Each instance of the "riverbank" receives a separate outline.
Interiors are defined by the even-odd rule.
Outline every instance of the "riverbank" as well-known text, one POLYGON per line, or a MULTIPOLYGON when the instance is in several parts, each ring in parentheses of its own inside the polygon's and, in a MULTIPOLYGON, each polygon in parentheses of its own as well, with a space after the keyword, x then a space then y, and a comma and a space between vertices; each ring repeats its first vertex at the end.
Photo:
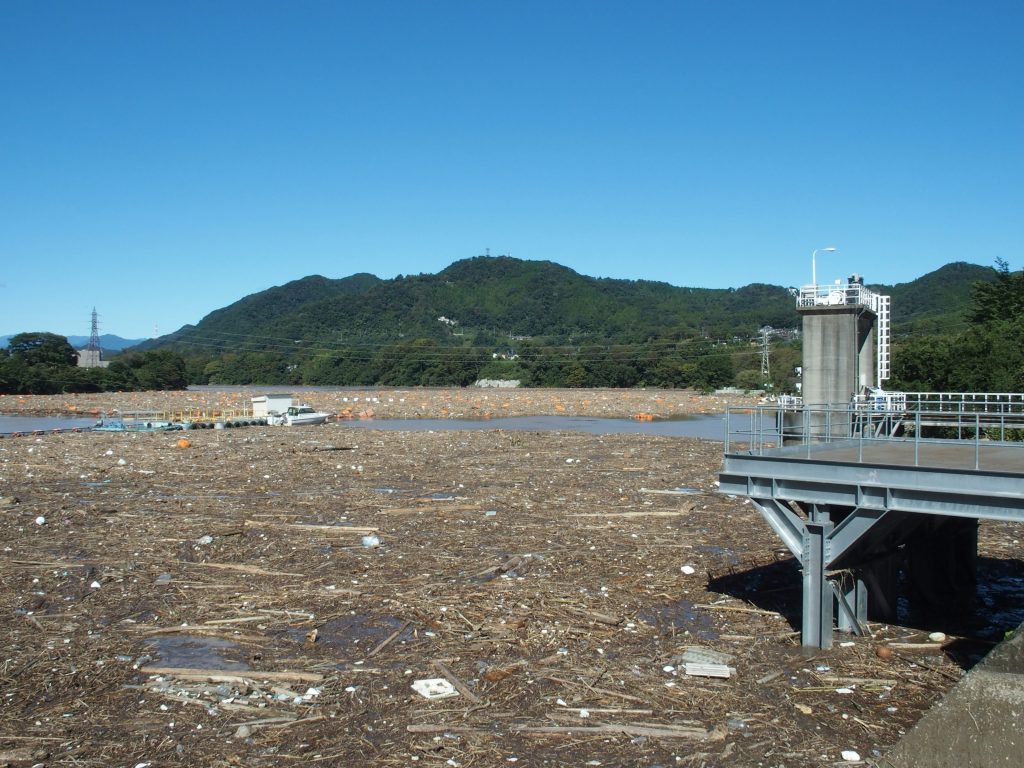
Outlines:
MULTIPOLYGON (((724 412, 728 407, 754 405, 758 399, 744 395, 708 395, 685 390, 618 389, 610 390, 546 389, 414 388, 377 388, 355 389, 297 388, 295 396, 318 410, 353 418, 487 418, 564 415, 604 418, 668 418, 689 414, 724 412)), ((90 393, 32 396, 0 395, 0 415, 98 415, 119 411, 237 411, 251 408, 252 398, 267 391, 287 388, 207 388, 162 392, 90 393)))

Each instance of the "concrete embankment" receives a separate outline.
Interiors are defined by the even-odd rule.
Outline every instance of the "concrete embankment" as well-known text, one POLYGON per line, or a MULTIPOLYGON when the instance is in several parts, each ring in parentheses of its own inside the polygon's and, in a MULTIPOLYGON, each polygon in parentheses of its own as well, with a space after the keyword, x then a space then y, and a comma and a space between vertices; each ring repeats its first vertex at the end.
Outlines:
POLYGON ((1024 765, 1024 624, 975 667, 907 733, 887 756, 886 764, 895 768, 1009 768, 1024 765))

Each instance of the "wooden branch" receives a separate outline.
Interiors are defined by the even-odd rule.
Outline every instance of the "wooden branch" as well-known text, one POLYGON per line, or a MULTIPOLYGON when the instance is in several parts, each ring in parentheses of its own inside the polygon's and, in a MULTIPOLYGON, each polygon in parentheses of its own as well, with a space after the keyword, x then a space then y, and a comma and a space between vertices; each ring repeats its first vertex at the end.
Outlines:
POLYGON ((492 731, 478 727, 468 726, 450 725, 442 723, 440 724, 410 724, 405 727, 408 733, 425 734, 443 733, 447 732, 461 734, 484 733, 491 733, 492 731))
POLYGON ((472 575, 472 578, 490 578, 501 573, 505 573, 516 568, 520 565, 527 559, 523 556, 516 555, 508 559, 499 565, 490 567, 472 575))
POLYGON ((382 641, 367 654, 366 658, 371 658, 400 636, 411 623, 411 620, 406 620, 402 625, 382 641))
POLYGON ((831 675, 822 675, 816 675, 821 681, 838 685, 886 686, 891 687, 896 685, 897 681, 893 679, 880 679, 853 677, 846 677, 831 675))
POLYGON ((285 572, 269 570, 250 565, 229 563, 192 562, 187 565, 210 568, 235 571, 255 575, 273 576, 306 577, 304 573, 285 572))
POLYGON ((704 729, 666 724, 619 723, 610 723, 588 726, 537 726, 515 727, 509 730, 515 733, 540 735, 615 734, 632 737, 643 736, 654 738, 681 738, 702 741, 716 739, 715 732, 710 732, 704 729))
POLYGON ((620 512, 578 513, 566 515, 566 517, 593 518, 629 518, 652 517, 671 517, 688 515, 694 507, 690 506, 683 509, 677 510, 635 510, 620 512))
POLYGON ((224 625, 244 623, 251 623, 269 620, 266 616, 240 616, 229 618, 208 620, 203 622, 204 625, 224 625))
POLYGON ((612 626, 617 626, 623 623, 624 618, 594 611, 588 611, 583 609, 571 608, 568 611, 576 615, 588 618, 596 622, 612 626))
POLYGON ((379 527, 365 527, 310 524, 277 522, 245 520, 245 527, 278 528, 302 532, 338 535, 351 534, 367 534, 379 531, 379 527))
MULTIPOLYGON (((702 728, 651 723, 610 723, 585 726, 511 726, 509 733, 532 735, 578 735, 597 734, 631 736, 629 737, 644 736, 654 738, 680 738, 701 741, 721 740, 722 736, 716 731, 708 731, 702 728)), ((466 734, 477 733, 495 734, 494 730, 470 726, 451 725, 442 723, 432 724, 408 724, 406 730, 411 733, 426 734, 449 732, 466 734)))
POLYGON ((478 697, 442 662, 438 660, 434 660, 432 664, 455 688, 458 692, 473 704, 481 704, 482 700, 478 697))
POLYGON ((738 606, 711 604, 694 604, 693 607, 711 611, 719 610, 726 611, 738 612, 778 617, 783 618, 781 614, 775 611, 753 608, 742 606, 738 606))
POLYGON ((323 675, 304 671, 276 671, 204 669, 177 667, 147 666, 140 667, 140 672, 149 675, 171 676, 184 679, 202 679, 217 682, 240 682, 260 680, 277 681, 284 681, 293 680, 303 682, 318 682, 323 680, 323 675))
POLYGON ((901 651, 937 651, 943 649, 946 643, 935 643, 931 642, 925 643, 913 643, 891 642, 886 644, 890 649, 901 651))
POLYGON ((481 509, 480 505, 456 504, 450 504, 433 509, 426 505, 429 503, 442 503, 447 500, 431 500, 416 500, 421 506, 407 507, 397 507, 380 509, 378 514, 408 514, 421 513, 425 511, 436 512, 464 512, 477 511, 481 509))
MULTIPOLYGON (((635 709, 613 708, 602 708, 584 707, 592 714, 612 714, 642 716, 653 716, 655 710, 649 709, 635 709)), ((582 707, 573 707, 565 706, 565 711, 562 715, 578 712, 582 707)))

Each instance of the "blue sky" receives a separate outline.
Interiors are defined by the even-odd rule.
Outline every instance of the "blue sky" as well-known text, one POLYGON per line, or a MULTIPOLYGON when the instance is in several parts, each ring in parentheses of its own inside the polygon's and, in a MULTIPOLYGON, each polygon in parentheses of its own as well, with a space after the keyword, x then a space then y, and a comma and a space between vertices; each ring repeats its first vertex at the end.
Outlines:
POLYGON ((313 2, 7 2, 0 11, 0 334, 34 330, 87 335, 94 304, 104 331, 134 338, 167 333, 254 292, 313 273, 335 278, 366 271, 382 277, 438 271, 456 260, 489 252, 557 262, 584 274, 708 287, 809 283, 812 249, 834 244, 840 251, 818 255, 821 282, 858 270, 871 282, 906 282, 954 260, 1024 267, 1024 2, 748 2, 677 0, 673 2, 392 0, 313 2))

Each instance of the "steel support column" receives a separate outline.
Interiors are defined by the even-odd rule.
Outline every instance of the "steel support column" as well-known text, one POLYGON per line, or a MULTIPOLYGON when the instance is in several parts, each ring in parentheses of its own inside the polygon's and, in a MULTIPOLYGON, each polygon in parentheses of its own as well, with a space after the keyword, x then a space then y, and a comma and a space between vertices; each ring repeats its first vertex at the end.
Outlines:
POLYGON ((801 564, 803 572, 803 607, 801 633, 803 645, 829 649, 832 644, 833 612, 833 592, 825 574, 827 559, 827 538, 833 528, 832 523, 806 523, 802 544, 801 564))
POLYGON ((868 589, 864 580, 857 575, 847 590, 829 580, 828 573, 839 560, 850 559, 850 554, 857 546, 868 547, 878 542, 880 538, 890 535, 901 516, 873 509, 855 509, 848 512, 838 524, 833 523, 828 512, 816 505, 812 506, 810 521, 797 513, 787 505, 774 498, 752 498, 753 503, 767 522, 800 562, 802 571, 802 605, 801 636, 803 645, 824 648, 831 647, 834 622, 838 605, 838 626, 841 631, 863 634, 868 608, 868 589))
POLYGON ((866 634, 865 625, 867 618, 867 588, 865 582, 859 578, 854 578, 852 586, 847 590, 839 583, 832 581, 838 608, 837 620, 839 631, 861 635, 866 634))

